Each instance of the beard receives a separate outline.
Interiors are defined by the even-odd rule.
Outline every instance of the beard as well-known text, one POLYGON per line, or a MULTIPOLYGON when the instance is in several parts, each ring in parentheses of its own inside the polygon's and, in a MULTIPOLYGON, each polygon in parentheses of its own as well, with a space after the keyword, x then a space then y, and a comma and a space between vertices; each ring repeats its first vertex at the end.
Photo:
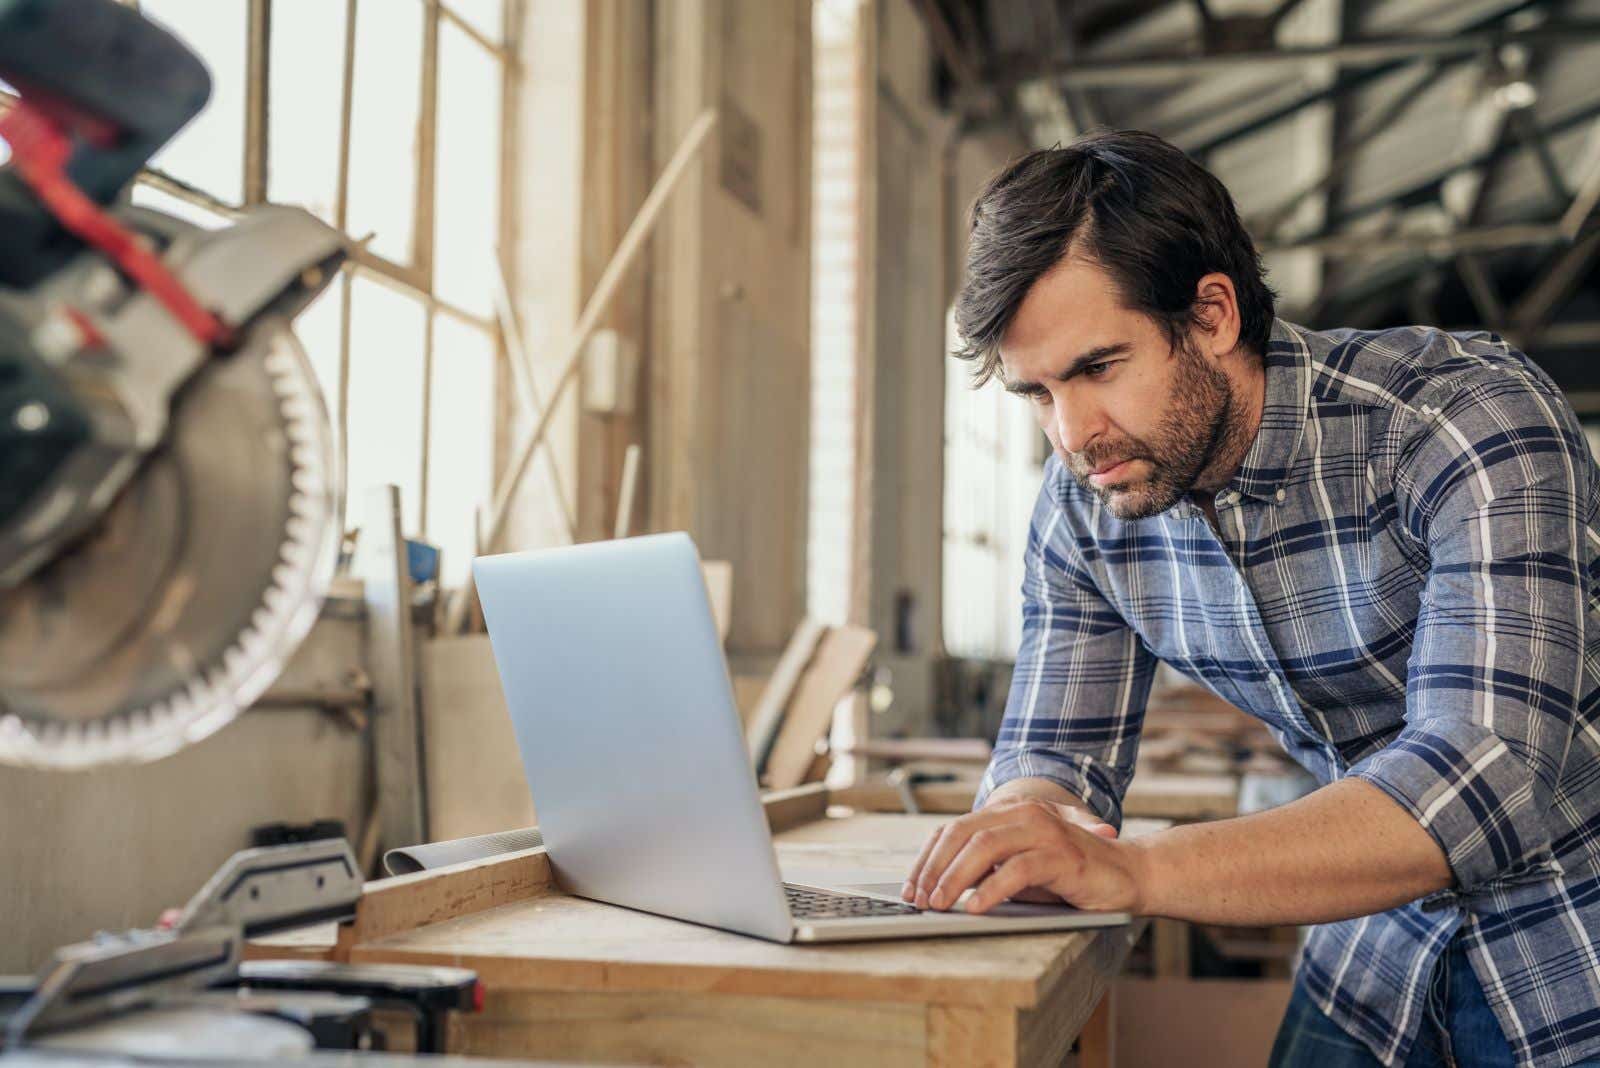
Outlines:
POLYGON ((1167 410, 1148 440, 1132 439, 1097 443, 1083 452, 1063 456, 1069 471, 1082 487, 1094 493, 1115 517, 1125 520, 1145 519, 1168 510, 1193 489, 1234 427, 1236 407, 1229 378, 1183 345, 1174 354, 1180 362, 1172 381, 1167 410), (1151 469, 1143 477, 1130 475, 1118 482, 1097 485, 1088 479, 1092 471, 1120 461, 1144 461, 1151 469))

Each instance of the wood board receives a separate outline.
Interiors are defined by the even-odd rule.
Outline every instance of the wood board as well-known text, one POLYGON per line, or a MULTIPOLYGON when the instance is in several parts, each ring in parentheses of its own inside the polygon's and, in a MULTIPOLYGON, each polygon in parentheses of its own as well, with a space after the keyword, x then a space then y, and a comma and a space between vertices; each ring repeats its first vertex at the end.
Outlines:
POLYGON ((835 707, 850 691, 866 666, 876 644, 876 634, 867 628, 847 625, 829 629, 819 643, 816 653, 802 674, 764 766, 765 780, 772 789, 786 789, 802 784, 816 756, 816 743, 827 735, 835 707))
POLYGON ((427 640, 421 644, 423 745, 428 791, 428 840, 437 841, 535 825, 537 821, 495 662, 487 634, 427 640))

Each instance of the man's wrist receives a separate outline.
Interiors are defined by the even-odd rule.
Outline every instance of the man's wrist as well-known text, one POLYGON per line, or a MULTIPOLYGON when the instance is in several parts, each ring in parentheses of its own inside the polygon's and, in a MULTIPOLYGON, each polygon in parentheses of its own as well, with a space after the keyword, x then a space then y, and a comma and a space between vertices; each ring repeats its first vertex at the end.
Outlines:
POLYGON ((1140 916, 1165 916, 1167 907, 1165 889, 1168 884, 1162 846, 1163 833, 1158 833, 1120 840, 1118 844, 1124 849, 1134 889, 1134 899, 1128 911, 1140 916))
POLYGON ((1028 798, 1036 798, 1066 804, 1091 812, 1087 805, 1073 793, 1054 781, 1037 777, 1023 777, 1011 780, 996 787, 986 798, 984 807, 1006 801, 1028 798))

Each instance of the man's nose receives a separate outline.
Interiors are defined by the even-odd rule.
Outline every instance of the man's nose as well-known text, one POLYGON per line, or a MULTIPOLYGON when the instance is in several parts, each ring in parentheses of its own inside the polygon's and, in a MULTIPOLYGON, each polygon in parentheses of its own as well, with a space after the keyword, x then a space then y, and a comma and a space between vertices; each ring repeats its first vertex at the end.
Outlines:
POLYGON ((1071 406, 1058 396, 1053 406, 1058 440, 1062 448, 1070 453, 1081 453, 1100 432, 1100 421, 1096 413, 1082 406, 1071 406))

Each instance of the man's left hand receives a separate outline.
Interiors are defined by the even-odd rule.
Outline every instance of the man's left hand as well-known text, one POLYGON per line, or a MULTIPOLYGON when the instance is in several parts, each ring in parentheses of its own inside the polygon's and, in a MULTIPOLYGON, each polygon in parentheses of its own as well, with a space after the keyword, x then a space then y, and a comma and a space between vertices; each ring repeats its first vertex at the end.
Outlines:
POLYGON ((1086 831, 1071 816, 1071 807, 1048 800, 1029 798, 993 805, 955 820, 936 831, 925 845, 903 889, 903 897, 921 908, 950 909, 969 887, 977 888, 963 908, 969 913, 982 913, 1010 898, 1041 900, 1040 890, 1083 910, 1141 912, 1146 875, 1140 846, 1086 831))

